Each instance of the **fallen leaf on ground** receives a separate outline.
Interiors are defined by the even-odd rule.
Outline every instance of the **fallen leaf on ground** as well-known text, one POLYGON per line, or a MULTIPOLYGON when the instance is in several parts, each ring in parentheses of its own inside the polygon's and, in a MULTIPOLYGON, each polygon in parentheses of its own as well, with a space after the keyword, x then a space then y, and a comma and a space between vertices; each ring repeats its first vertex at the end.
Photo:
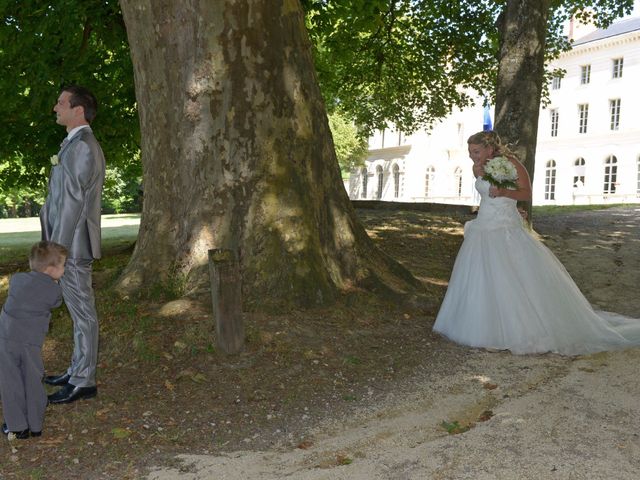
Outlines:
POLYGON ((129 430, 122 428, 116 427, 111 430, 112 435, 116 438, 124 438, 128 437, 131 433, 129 430))
POLYGON ((483 422, 487 421, 493 417, 494 415, 494 413, 490 410, 486 410, 482 412, 478 418, 478 421, 483 422))

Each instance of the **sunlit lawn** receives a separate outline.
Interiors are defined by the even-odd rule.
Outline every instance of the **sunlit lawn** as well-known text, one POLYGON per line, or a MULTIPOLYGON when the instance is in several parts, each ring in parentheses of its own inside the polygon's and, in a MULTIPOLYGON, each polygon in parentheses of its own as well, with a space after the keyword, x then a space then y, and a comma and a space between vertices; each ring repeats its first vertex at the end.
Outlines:
MULTIPOLYGON (((0 262, 13 261, 18 261, 27 257, 30 246, 40 239, 40 226, 39 219, 35 217, 30 218, 8 219, 0 219, 0 262)), ((140 218, 140 214, 123 214, 119 215, 102 215, 102 236, 103 248, 109 248, 132 243, 137 236, 140 218)))

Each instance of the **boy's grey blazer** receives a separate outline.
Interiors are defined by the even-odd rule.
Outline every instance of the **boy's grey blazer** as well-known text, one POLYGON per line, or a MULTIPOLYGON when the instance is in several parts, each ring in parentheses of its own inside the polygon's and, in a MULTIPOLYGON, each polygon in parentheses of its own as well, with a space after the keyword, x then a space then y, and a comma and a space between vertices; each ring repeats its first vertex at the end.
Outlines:
POLYGON ((62 302, 62 289, 50 276, 40 272, 32 271, 16 273, 11 277, 7 299, 0 313, 0 338, 26 345, 42 347, 48 329, 51 316, 51 310, 60 306, 62 302))
POLYGON ((101 257, 101 232, 100 228, 101 208, 101 194, 105 173, 105 161, 103 153, 90 127, 85 127, 75 134, 68 142, 64 143, 58 155, 59 163, 52 167, 47 198, 40 212, 40 218, 42 230, 42 239, 52 241, 63 245, 69 249, 69 258, 88 259, 97 259, 101 257))

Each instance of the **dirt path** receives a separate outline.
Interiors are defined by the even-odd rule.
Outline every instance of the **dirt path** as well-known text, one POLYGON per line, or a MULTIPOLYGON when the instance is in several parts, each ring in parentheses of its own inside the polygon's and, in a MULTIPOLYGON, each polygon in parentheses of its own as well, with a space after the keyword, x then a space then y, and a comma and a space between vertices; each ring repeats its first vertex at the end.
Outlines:
MULTIPOLYGON (((239 451, 217 456, 178 456, 173 467, 159 467, 152 470, 149 479, 224 479, 265 480, 291 478, 304 480, 345 479, 638 479, 640 470, 639 408, 640 382, 637 371, 640 360, 640 348, 569 359, 555 355, 517 356, 456 347, 449 367, 436 369, 424 364, 406 384, 396 386, 381 402, 359 410, 348 418, 332 418, 308 433, 309 441, 295 449, 282 447, 266 451, 239 451), (452 429, 456 423, 470 430, 460 434, 449 434, 442 424, 452 429)), ((550 215, 537 219, 536 228, 548 246, 558 255, 587 297, 597 307, 640 318, 640 302, 637 298, 637 288, 640 277, 640 208, 623 208, 600 211, 550 215)))
POLYGON ((547 246, 553 250, 569 271, 582 291, 594 307, 640 318, 640 303, 637 292, 640 281, 640 208, 629 207, 595 211, 574 212, 568 215, 548 215, 541 218, 536 224, 536 229, 543 237, 547 246))

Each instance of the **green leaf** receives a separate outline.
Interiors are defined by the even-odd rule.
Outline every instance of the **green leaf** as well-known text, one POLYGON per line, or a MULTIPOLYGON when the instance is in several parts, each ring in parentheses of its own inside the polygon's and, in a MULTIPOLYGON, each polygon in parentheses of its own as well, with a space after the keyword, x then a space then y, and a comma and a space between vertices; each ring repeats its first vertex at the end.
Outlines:
POLYGON ((132 434, 129 430, 122 428, 116 427, 111 430, 111 432, 114 438, 119 439, 126 438, 132 434))
POLYGON ((440 426, 447 431, 450 435, 463 433, 469 430, 471 426, 464 426, 459 424, 458 420, 452 422, 442 421, 440 426))

